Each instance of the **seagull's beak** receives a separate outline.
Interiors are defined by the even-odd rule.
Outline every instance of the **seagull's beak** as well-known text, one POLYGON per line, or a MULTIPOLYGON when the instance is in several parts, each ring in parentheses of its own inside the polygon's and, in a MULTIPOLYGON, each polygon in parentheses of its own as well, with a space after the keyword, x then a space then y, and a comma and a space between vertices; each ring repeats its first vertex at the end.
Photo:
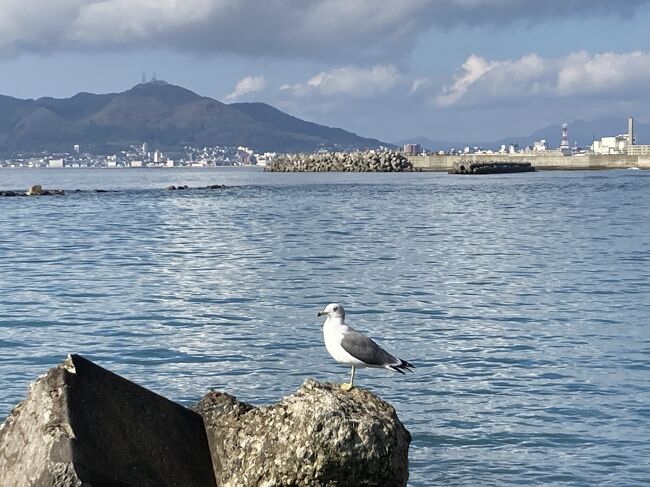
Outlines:
POLYGON ((327 313, 323 311, 319 311, 317 314, 317 318, 318 317, 328 314, 327 313))

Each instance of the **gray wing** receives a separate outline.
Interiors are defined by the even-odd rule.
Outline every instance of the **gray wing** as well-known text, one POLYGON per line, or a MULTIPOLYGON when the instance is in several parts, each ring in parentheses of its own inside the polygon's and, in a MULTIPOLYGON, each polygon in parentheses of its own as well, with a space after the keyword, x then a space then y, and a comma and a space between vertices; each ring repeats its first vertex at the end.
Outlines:
POLYGON ((399 363, 399 360, 384 350, 371 339, 356 331, 351 330, 344 333, 340 344, 345 351, 354 357, 369 365, 378 366, 384 366, 392 364, 399 363))

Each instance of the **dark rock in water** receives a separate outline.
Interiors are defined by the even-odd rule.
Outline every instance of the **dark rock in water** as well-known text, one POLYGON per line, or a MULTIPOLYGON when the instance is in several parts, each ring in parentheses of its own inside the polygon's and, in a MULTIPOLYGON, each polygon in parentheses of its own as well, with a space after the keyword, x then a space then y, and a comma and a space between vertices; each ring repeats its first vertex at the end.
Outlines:
POLYGON ((116 486, 123 487, 216 487, 203 421, 198 414, 112 373, 77 355, 71 355, 60 365, 32 383, 27 399, 18 405, 0 427, 0 486, 79 487, 83 486, 102 487, 116 486))
POLYGON ((33 185, 26 191, 26 195, 28 196, 41 195, 43 194, 43 190, 41 185, 33 185))
POLYGON ((208 190, 221 189, 227 187, 224 185, 215 184, 213 185, 203 186, 201 187, 191 188, 187 185, 171 185, 166 188, 168 190, 186 190, 191 189, 208 190))
POLYGON ((536 171, 535 167, 529 162, 507 162, 489 161, 483 162, 469 161, 455 162, 453 169, 449 170, 449 174, 496 174, 507 173, 528 172, 532 172, 536 171))
POLYGON ((12 191, 0 191, 0 197, 14 197, 19 195, 16 192, 12 191))
POLYGON ((64 195, 65 191, 61 189, 51 189, 49 190, 43 189, 41 185, 33 185, 25 192, 26 196, 33 196, 64 195))
POLYGON ((341 391, 338 386, 307 380, 298 391, 272 406, 256 408, 224 393, 211 392, 201 400, 196 409, 204 417, 218 484, 231 487, 266 486, 405 486, 408 478, 408 448, 411 437, 397 417, 394 408, 368 391, 356 388, 348 392, 341 391))

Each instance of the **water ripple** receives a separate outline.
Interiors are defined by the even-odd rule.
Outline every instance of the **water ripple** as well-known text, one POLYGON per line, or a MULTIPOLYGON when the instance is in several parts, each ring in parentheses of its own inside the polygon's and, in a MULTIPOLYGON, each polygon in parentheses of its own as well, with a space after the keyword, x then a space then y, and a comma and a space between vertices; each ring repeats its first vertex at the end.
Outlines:
POLYGON ((114 194, 79 193, 56 199, 2 198, 0 205, 0 406, 4 414, 26 394, 28 382, 71 352, 82 353, 110 369, 187 405, 196 401, 210 388, 228 391, 256 404, 269 403, 296 389, 306 377, 340 382, 348 372, 333 363, 323 346, 317 311, 332 300, 347 304, 350 322, 417 366, 416 373, 403 377, 378 371, 360 371, 357 380, 391 402, 412 434, 410 485, 646 485, 650 474, 650 407, 650 328, 650 225, 646 214, 650 203, 650 173, 638 171, 547 173, 462 178, 439 174, 268 174, 242 170, 30 171, 1 170, 3 189, 25 188, 37 180, 46 187, 128 189, 114 194), (236 186, 222 191, 168 192, 160 189, 169 184, 205 185, 220 183, 236 186))

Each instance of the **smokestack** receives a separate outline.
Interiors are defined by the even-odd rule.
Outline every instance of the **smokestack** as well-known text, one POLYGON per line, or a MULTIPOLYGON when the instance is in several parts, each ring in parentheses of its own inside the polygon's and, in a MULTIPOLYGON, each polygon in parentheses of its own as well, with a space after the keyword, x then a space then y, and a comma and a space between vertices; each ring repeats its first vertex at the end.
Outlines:
POLYGON ((635 140, 634 139, 634 120, 632 116, 631 115, 628 119, 628 141, 630 145, 634 145, 635 140))

